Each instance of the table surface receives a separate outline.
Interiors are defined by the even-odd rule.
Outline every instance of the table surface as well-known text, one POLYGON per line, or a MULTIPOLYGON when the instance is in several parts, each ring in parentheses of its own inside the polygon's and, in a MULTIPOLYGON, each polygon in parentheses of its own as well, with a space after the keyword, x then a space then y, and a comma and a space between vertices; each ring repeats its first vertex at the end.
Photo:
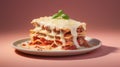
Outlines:
POLYGON ((87 54, 81 55, 72 56, 62 57, 50 57, 36 56, 25 54, 15 50, 15 49, 11 47, 12 42, 17 41, 15 40, 23 38, 28 37, 28 33, 19 32, 3 33, 1 34, 0 43, 1 41, 0 51, 1 55, 0 53, 0 67, 34 67, 32 66, 37 67, 41 67, 39 66, 44 67, 44 66, 47 67, 74 67, 72 66, 77 67, 81 67, 79 66, 86 67, 120 67, 120 63, 119 65, 120 59, 119 60, 120 56, 120 35, 119 37, 120 32, 114 31, 89 31, 88 34, 88 36, 96 38, 102 41, 102 46, 98 49, 94 51, 87 54))
POLYGON ((120 0, 68 0, 70 1, 64 0, 28 0, 0 0, 0 54, 0 67, 120 67, 120 20, 120 0), (64 12, 70 16, 70 18, 75 19, 82 22, 86 22, 87 23, 87 27, 88 33, 87 31, 87 36, 91 37, 96 38, 102 41, 102 46, 98 49, 94 51, 87 54, 74 56, 64 57, 46 57, 36 56, 25 54, 22 53, 17 51, 13 48, 11 46, 13 42, 19 39, 24 38, 29 36, 29 34, 27 31, 32 28, 33 28, 31 24, 29 23, 33 20, 31 19, 38 18, 44 16, 50 16, 57 12, 57 11, 61 9, 65 11, 64 12))

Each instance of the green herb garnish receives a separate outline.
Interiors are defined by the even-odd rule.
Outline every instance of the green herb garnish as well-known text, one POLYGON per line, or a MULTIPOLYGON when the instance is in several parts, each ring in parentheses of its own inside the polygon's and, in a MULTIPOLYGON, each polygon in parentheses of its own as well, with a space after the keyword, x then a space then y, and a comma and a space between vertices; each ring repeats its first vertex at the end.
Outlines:
POLYGON ((54 14, 52 17, 53 19, 58 18, 69 19, 69 16, 62 11, 64 10, 59 10, 58 13, 54 14))

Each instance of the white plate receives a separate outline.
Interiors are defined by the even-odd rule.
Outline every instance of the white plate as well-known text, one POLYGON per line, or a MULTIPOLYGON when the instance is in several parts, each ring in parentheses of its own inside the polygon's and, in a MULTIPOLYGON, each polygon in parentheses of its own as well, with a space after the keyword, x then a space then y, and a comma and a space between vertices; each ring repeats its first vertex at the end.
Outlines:
POLYGON ((70 50, 56 51, 40 51, 27 49, 17 46, 21 44, 21 43, 31 40, 29 38, 23 39, 16 41, 12 44, 13 47, 19 51, 24 53, 36 55, 47 56, 63 56, 74 55, 87 53, 96 49, 100 47, 101 45, 101 41, 97 39, 88 37, 85 38, 90 46, 91 46, 93 47, 79 49, 75 50, 70 50))

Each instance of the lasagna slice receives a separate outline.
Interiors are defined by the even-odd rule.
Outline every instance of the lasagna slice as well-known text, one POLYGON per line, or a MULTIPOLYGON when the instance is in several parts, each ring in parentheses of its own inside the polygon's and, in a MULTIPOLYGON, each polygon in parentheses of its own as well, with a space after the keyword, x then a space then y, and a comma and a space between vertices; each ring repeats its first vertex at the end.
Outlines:
MULTIPOLYGON (((28 45, 30 49, 46 50, 73 50, 83 47, 89 47, 89 46, 85 39, 86 28, 86 24, 84 22, 80 22, 72 19, 68 19, 60 18, 61 17, 57 18, 53 18, 52 16, 47 17, 46 15, 45 17, 41 17, 36 19, 33 19, 32 22, 31 22, 34 27, 34 29, 31 29, 30 32, 30 42, 28 42, 28 45)), ((25 44, 24 45, 25 47, 25 44)))

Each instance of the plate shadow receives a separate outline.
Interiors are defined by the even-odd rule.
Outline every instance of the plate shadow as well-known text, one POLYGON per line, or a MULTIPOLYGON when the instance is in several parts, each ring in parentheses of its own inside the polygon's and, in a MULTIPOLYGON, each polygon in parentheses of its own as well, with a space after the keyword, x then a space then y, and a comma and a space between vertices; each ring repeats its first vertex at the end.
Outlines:
POLYGON ((95 50, 85 54, 80 55, 68 56, 60 56, 54 57, 48 56, 44 56, 32 55, 23 53, 17 50, 15 50, 15 53, 23 57, 34 59, 38 59, 51 60, 78 60, 89 59, 102 57, 110 54, 111 53, 113 53, 117 51, 118 50, 120 50, 118 48, 109 46, 102 45, 101 47, 95 50))

